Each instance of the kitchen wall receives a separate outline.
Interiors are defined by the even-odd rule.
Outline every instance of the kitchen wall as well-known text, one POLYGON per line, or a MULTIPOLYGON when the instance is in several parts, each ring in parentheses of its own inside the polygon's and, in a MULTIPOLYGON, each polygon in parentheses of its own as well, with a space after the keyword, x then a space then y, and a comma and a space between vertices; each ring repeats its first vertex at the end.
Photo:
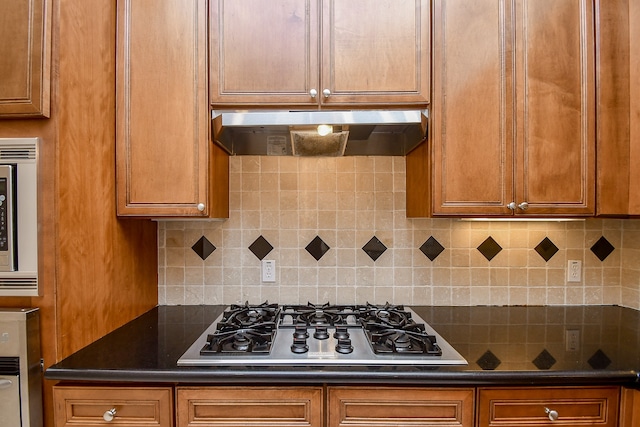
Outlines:
POLYGON ((387 302, 420 305, 496 305, 617 304, 640 309, 640 220, 603 219, 563 222, 476 222, 453 219, 407 219, 405 213, 405 163, 402 157, 364 157, 312 158, 243 156, 230 158, 230 219, 222 221, 159 221, 159 304, 221 304, 270 301, 284 303, 328 302, 339 303, 387 302), (262 258, 276 261, 276 283, 261 283, 261 262, 262 258), (582 280, 578 283, 566 282, 567 260, 582 260, 582 280))

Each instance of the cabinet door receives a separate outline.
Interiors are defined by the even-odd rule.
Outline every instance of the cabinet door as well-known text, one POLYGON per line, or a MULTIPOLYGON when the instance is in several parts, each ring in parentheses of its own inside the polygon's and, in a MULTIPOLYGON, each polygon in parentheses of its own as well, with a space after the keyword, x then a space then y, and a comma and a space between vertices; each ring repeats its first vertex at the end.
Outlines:
POLYGON ((474 389, 436 389, 414 388, 391 388, 329 387, 328 392, 328 427, 367 426, 389 427, 401 425, 410 425, 416 427, 443 426, 454 426, 469 427, 473 426, 474 397, 474 389))
POLYGON ((512 78, 513 71, 511 18, 511 2, 506 0, 435 0, 433 18, 434 33, 433 54, 433 77, 434 91, 430 131, 433 159, 433 215, 511 215, 507 205, 513 200, 514 188, 513 176, 515 138, 513 121, 514 98, 512 78))
POLYGON ((482 388, 478 390, 478 427, 502 426, 517 427, 522 426, 561 425, 566 427, 596 425, 603 427, 613 427, 618 426, 619 387, 604 387, 598 388, 582 387, 580 388, 506 388, 502 389, 482 388))
POLYGON ((517 48, 516 77, 518 138, 516 204, 528 202, 528 211, 517 209, 515 213, 561 215, 593 215, 595 211, 595 104, 593 2, 589 0, 517 0, 515 16, 517 48))
POLYGON ((207 22, 206 0, 118 0, 117 77, 117 206, 119 215, 158 216, 206 216, 208 212, 208 133, 210 120, 208 114, 206 50, 207 22))
POLYGON ((319 29, 318 0, 287 0, 275 2, 266 2, 262 0, 211 0, 210 5, 210 52, 211 104, 215 107, 219 105, 267 104, 272 105, 293 105, 298 104, 317 105, 319 99, 310 95, 311 89, 319 93, 318 78, 319 55, 318 34, 319 29))
POLYGON ((12 0, 0 2, 0 118, 50 117, 50 95, 51 3, 46 0, 12 0))
POLYGON ((54 386, 53 391, 55 427, 107 425, 112 424, 124 427, 171 427, 173 420, 173 410, 172 389, 168 387, 147 388, 137 387, 105 387, 83 386, 54 386))
POLYGON ((177 392, 177 427, 210 427, 223 426, 227 427, 242 426, 278 426, 319 427, 323 426, 322 410, 323 400, 323 390, 319 387, 244 387, 178 387, 177 392))
POLYGON ((322 47, 321 102, 326 105, 339 104, 427 104, 429 100, 430 80, 429 64, 430 50, 430 6, 427 0, 353 0, 347 1, 325 0, 322 4, 322 47))

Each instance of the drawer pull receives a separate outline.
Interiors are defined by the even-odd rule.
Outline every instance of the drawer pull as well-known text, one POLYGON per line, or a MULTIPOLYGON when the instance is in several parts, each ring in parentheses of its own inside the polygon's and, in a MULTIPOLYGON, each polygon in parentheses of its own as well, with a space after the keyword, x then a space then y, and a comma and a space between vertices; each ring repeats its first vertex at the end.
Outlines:
POLYGON ((548 417, 551 421, 555 421, 557 420, 559 416, 558 412, 545 407, 545 412, 548 416, 548 417))
POLYGON ((104 421, 108 422, 112 422, 116 415, 116 408, 112 408, 112 409, 106 411, 103 415, 103 417, 104 421))

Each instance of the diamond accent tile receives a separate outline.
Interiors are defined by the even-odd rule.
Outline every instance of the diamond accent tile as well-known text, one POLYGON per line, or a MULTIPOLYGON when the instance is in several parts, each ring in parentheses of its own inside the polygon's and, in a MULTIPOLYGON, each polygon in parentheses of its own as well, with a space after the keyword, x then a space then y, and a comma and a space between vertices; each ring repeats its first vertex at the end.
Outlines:
POLYGON ((613 251, 615 249, 611 243, 603 236, 589 249, 603 262, 613 251))
POLYGON ((261 261, 274 247, 261 235, 249 246, 249 250, 261 261))
POLYGON ((538 369, 543 370, 549 370, 556 362, 556 360, 545 348, 532 362, 538 369))
POLYGON ((503 248, 490 236, 484 242, 480 244, 477 248, 484 257, 490 262, 503 248))
POLYGON ((318 261, 319 261, 330 248, 318 235, 304 248, 318 261))
POLYGON ((365 253, 375 262, 388 248, 374 235, 362 248, 365 253))
POLYGON ((606 369, 611 363, 611 361, 602 350, 598 349, 592 356, 588 361, 589 365, 594 369, 599 370, 606 369))
POLYGON ((420 249, 424 255, 428 257, 432 262, 446 249, 432 236, 423 243, 420 249))
POLYGON ((205 236, 203 236, 191 247, 194 252, 199 255, 202 260, 206 260, 210 254, 217 249, 205 236))
POLYGON ((548 262, 558 251, 558 249, 554 243, 546 236, 534 249, 544 260, 548 262))
POLYGON ((500 359, 496 356, 488 349, 476 362, 479 367, 484 370, 495 370, 501 363, 500 359))

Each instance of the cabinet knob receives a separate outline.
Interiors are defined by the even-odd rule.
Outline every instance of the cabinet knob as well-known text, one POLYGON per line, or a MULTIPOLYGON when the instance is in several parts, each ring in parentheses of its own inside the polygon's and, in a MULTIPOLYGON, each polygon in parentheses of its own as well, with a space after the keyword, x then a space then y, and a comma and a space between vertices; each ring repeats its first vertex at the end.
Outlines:
POLYGON ((116 408, 111 408, 111 409, 106 411, 103 415, 103 417, 104 421, 109 422, 113 421, 116 415, 116 408))
POLYGON ((545 407, 545 412, 548 416, 548 417, 551 421, 555 421, 558 419, 559 415, 557 411, 550 409, 545 407))
POLYGON ((516 203, 514 202, 512 202, 507 205, 507 208, 513 211, 516 209, 516 203))
POLYGON ((517 207, 522 210, 525 211, 527 210, 529 206, 527 202, 523 202, 519 204, 518 205, 517 207))
POLYGON ((318 93, 316 89, 311 89, 309 92, 310 97, 312 98, 316 98, 316 97, 318 93))
POLYGON ((203 212, 205 209, 205 204, 203 203, 199 203, 197 206, 198 211, 203 212))
POLYGON ((325 98, 327 98, 331 95, 331 91, 327 88, 323 90, 323 94, 325 98))

